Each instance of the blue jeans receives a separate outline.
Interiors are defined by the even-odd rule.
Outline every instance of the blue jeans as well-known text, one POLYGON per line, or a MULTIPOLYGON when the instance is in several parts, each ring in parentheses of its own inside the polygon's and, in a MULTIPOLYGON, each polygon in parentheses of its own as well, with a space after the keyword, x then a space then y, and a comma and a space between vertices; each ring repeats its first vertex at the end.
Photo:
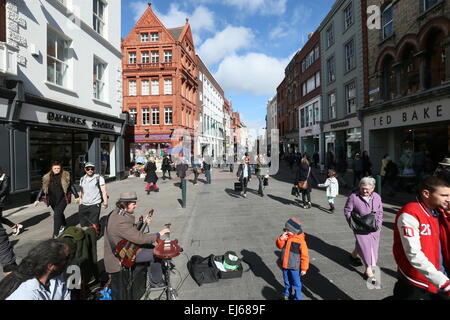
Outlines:
POLYGON ((211 184, 211 174, 210 170, 205 170, 206 183, 209 184, 211 184))
POLYGON ((302 300, 302 295, 301 291, 302 289, 302 285, 300 275, 300 270, 297 270, 283 269, 283 276, 285 285, 285 289, 284 296, 289 297, 290 297, 291 293, 291 288, 294 289, 295 293, 295 299, 293 300, 302 300))

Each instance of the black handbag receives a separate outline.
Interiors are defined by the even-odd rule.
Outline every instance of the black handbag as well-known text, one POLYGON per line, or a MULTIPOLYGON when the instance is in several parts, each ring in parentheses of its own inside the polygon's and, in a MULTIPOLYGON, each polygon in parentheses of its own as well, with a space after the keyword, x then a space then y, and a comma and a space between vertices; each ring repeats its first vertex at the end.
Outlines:
POLYGON ((372 201, 372 212, 366 215, 361 215, 358 213, 354 211, 351 212, 351 217, 349 222, 351 229, 355 232, 353 233, 365 235, 370 233, 375 232, 378 230, 376 223, 375 214, 373 211, 373 198, 372 201))
POLYGON ((240 192, 243 191, 242 183, 240 182, 235 182, 234 185, 234 189, 236 192, 240 192))
POLYGON ((291 191, 291 195, 293 196, 297 196, 299 195, 299 191, 297 186, 293 186, 295 187, 292 187, 291 191))
POLYGON ((269 185, 268 178, 264 178, 263 181, 263 186, 268 186, 269 185))

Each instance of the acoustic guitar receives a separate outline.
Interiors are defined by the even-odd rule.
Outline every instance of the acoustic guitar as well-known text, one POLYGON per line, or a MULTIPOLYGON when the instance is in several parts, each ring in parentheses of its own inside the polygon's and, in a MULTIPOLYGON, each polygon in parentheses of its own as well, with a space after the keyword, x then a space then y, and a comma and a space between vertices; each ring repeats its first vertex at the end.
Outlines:
MULTIPOLYGON (((116 256, 119 260, 122 265, 127 268, 130 268, 135 265, 136 261, 136 257, 137 253, 141 246, 133 243, 123 238, 116 246, 116 256)), ((148 224, 145 222, 148 218, 152 217, 154 213, 154 209, 149 211, 149 212, 145 220, 141 216, 139 220, 140 228, 138 228, 139 232, 143 232, 148 224)))

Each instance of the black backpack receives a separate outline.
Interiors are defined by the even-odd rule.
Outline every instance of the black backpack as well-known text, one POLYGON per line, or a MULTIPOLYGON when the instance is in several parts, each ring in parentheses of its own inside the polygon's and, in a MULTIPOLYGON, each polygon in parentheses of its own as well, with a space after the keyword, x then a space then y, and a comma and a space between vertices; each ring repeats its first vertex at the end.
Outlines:
POLYGON ((199 286, 206 283, 211 283, 219 281, 219 271, 216 267, 214 261, 214 255, 211 255, 205 258, 197 255, 193 255, 187 265, 187 267, 192 277, 199 286))

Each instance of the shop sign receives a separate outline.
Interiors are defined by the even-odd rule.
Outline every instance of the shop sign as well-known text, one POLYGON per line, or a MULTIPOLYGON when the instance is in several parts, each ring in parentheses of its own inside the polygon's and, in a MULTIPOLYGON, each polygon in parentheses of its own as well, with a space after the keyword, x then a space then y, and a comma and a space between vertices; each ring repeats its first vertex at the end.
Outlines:
POLYGON ((367 116, 365 120, 367 129, 377 129, 381 128, 402 126, 406 125, 432 122, 450 120, 450 114, 449 107, 444 108, 443 104, 438 104, 434 106, 424 105, 415 107, 411 107, 407 109, 397 110, 380 114, 375 116, 367 116))
POLYGON ((52 121, 69 123, 78 125, 82 126, 86 126, 86 119, 67 115, 63 114, 60 114, 52 112, 48 112, 47 115, 47 120, 52 121))
POLYGON ((331 129, 335 129, 347 127, 349 126, 349 121, 343 121, 345 122, 336 123, 331 125, 331 129))
POLYGON ((104 122, 94 121, 93 120, 93 125, 91 125, 95 128, 107 129, 114 130, 115 128, 115 126, 113 124, 104 122))

